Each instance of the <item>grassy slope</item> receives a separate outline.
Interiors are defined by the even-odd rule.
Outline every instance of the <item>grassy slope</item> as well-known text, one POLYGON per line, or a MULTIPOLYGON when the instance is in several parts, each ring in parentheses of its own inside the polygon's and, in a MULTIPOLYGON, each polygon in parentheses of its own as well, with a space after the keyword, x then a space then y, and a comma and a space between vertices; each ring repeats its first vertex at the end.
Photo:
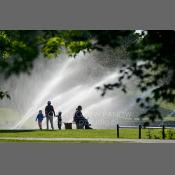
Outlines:
MULTIPOLYGON (((161 109, 162 108, 167 109, 173 111, 175 110, 175 104, 174 103, 162 102, 160 104, 161 109)), ((167 121, 175 121, 175 116, 164 116, 164 120, 167 121)))
POLYGON ((175 104, 171 103, 167 103, 163 102, 159 104, 161 105, 160 106, 163 108, 171 110, 175 110, 175 104))
POLYGON ((0 106, 0 120, 1 124, 7 122, 8 121, 9 122, 13 122, 13 124, 16 120, 20 120, 21 118, 20 114, 15 111, 15 110, 8 108, 1 108, 0 106))

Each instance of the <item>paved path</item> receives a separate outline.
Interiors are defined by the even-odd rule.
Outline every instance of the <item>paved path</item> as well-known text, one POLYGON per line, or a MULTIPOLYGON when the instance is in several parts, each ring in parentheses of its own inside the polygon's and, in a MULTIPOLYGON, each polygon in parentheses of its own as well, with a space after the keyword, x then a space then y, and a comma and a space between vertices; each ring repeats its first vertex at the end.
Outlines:
POLYGON ((131 143, 175 143, 175 140, 167 140, 151 139, 126 139, 104 138, 29 138, 13 137, 0 137, 0 140, 11 140, 28 141, 34 140, 35 141, 90 141, 94 142, 92 141, 99 142, 122 142, 126 143, 124 142, 131 143))

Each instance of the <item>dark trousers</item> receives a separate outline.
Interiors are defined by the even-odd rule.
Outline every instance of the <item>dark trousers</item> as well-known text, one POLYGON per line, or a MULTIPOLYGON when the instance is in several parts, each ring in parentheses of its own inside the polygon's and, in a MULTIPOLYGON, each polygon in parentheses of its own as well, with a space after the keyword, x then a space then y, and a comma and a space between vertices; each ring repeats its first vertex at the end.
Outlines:
POLYGON ((87 119, 83 118, 81 119, 76 121, 76 128, 79 129, 91 129, 90 126, 90 125, 87 119))
POLYGON ((40 130, 42 130, 42 121, 38 121, 38 125, 40 130))
POLYGON ((58 129, 61 130, 62 122, 58 122, 58 129))
POLYGON ((85 127, 84 122, 83 120, 80 120, 76 122, 76 128, 79 129, 84 129, 84 125, 85 127))

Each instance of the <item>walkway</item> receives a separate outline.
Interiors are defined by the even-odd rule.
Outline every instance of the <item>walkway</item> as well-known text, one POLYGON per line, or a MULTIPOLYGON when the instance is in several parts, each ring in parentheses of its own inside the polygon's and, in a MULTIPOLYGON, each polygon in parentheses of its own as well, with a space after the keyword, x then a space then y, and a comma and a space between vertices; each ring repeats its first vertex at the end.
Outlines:
POLYGON ((167 140, 151 139, 121 139, 113 138, 115 139, 109 138, 29 138, 13 137, 0 137, 0 140, 10 140, 15 141, 13 140, 22 141, 47 141, 45 142, 50 141, 61 141, 59 142, 64 141, 87 141, 94 142, 92 141, 97 142, 113 142, 115 143, 120 142, 127 143, 125 142, 130 143, 175 143, 175 140, 167 140))

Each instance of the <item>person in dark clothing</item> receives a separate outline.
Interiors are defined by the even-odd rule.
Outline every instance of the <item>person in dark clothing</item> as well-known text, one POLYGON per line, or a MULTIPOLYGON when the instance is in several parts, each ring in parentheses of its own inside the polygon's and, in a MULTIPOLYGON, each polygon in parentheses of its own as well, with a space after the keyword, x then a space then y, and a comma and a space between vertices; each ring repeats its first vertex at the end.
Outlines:
POLYGON ((42 110, 39 110, 39 112, 36 118, 36 121, 38 121, 38 125, 41 131, 42 129, 42 122, 44 117, 42 113, 42 110))
POLYGON ((45 108, 46 122, 47 126, 47 130, 49 130, 49 120, 51 125, 52 130, 54 130, 53 121, 53 114, 55 117, 55 114, 54 107, 52 106, 50 101, 48 101, 48 104, 45 108))
POLYGON ((89 126, 91 126, 91 124, 89 124, 88 120, 84 117, 81 111, 82 111, 82 106, 78 106, 74 115, 73 121, 77 124, 76 125, 77 129, 85 129, 83 128, 88 129, 93 129, 89 126))
POLYGON ((58 129, 61 130, 62 122, 62 115, 61 117, 62 113, 63 112, 58 112, 58 115, 55 116, 58 118, 57 123, 58 121, 57 125, 58 123, 58 129))

